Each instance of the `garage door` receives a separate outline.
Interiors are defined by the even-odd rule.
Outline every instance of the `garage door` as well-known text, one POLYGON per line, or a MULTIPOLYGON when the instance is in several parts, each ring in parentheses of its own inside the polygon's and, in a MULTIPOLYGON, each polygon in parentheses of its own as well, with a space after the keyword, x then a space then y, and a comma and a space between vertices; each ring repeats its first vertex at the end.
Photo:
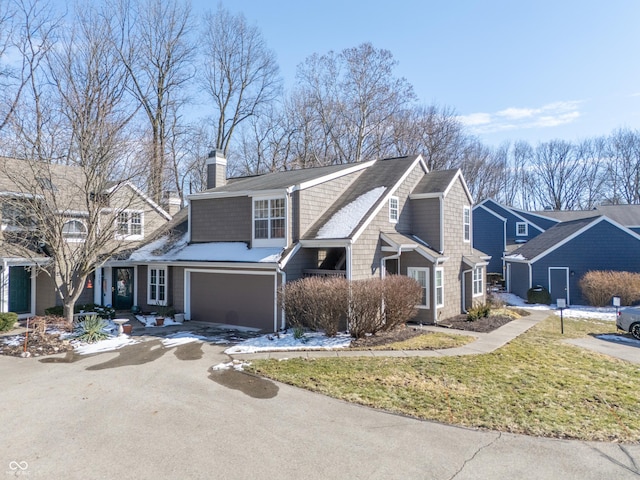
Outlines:
POLYGON ((272 274, 265 275, 253 274, 194 272, 189 272, 190 278, 190 306, 191 320, 196 321, 210 322, 262 329, 268 331, 274 331, 275 294, 274 296, 276 276, 272 274))

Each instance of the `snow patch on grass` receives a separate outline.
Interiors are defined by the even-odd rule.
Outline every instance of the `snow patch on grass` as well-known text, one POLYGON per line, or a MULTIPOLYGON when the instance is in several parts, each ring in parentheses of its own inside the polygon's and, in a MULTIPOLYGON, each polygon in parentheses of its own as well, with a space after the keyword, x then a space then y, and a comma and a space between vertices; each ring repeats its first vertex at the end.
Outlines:
POLYGON ((347 348, 351 343, 352 337, 345 333, 339 334, 334 337, 329 337, 320 332, 310 332, 306 333, 300 338, 295 338, 294 333, 281 333, 275 334, 271 334, 253 338, 240 343, 225 350, 226 354, 254 353, 270 351, 320 350, 329 350, 337 348, 347 348))

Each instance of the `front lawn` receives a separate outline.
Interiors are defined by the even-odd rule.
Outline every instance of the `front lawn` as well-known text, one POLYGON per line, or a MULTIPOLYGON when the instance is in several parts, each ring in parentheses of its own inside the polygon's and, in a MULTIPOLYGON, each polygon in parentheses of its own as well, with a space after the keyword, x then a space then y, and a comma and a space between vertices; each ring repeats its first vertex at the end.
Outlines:
POLYGON ((515 340, 491 354, 455 357, 399 358, 377 358, 373 357, 272 360, 257 361, 250 367, 254 372, 279 381, 349 401, 425 419, 466 426, 533 435, 578 439, 635 442, 640 441, 640 416, 638 412, 638 388, 640 384, 640 368, 636 365, 617 360, 562 343, 563 339, 616 331, 612 322, 565 319, 565 336, 560 335, 559 318, 551 316, 515 340))

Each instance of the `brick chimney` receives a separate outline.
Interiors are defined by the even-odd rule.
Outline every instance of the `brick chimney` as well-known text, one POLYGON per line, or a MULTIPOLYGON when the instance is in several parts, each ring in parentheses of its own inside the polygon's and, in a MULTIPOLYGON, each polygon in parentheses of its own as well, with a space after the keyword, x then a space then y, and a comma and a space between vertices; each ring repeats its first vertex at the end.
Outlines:
POLYGON ((217 188, 226 184, 226 173, 227 161, 221 150, 212 150, 209 155, 206 161, 207 169, 207 189, 217 188))
POLYGON ((163 194, 161 206, 172 218, 182 207, 180 198, 175 191, 165 191, 163 194))

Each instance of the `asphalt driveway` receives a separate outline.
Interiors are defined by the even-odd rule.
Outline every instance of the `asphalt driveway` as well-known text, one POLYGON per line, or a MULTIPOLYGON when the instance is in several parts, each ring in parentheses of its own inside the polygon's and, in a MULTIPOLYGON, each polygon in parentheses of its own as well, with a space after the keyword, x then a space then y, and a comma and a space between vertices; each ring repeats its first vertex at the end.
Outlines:
POLYGON ((90 357, 59 356, 47 361, 0 356, 2 448, 0 452, 0 472, 8 477, 84 479, 273 479, 454 479, 541 478, 610 479, 638 478, 640 474, 640 445, 624 445, 544 439, 451 427, 375 411, 236 372, 211 372, 210 366, 230 360, 221 346, 199 343, 167 348, 155 340, 90 357))

